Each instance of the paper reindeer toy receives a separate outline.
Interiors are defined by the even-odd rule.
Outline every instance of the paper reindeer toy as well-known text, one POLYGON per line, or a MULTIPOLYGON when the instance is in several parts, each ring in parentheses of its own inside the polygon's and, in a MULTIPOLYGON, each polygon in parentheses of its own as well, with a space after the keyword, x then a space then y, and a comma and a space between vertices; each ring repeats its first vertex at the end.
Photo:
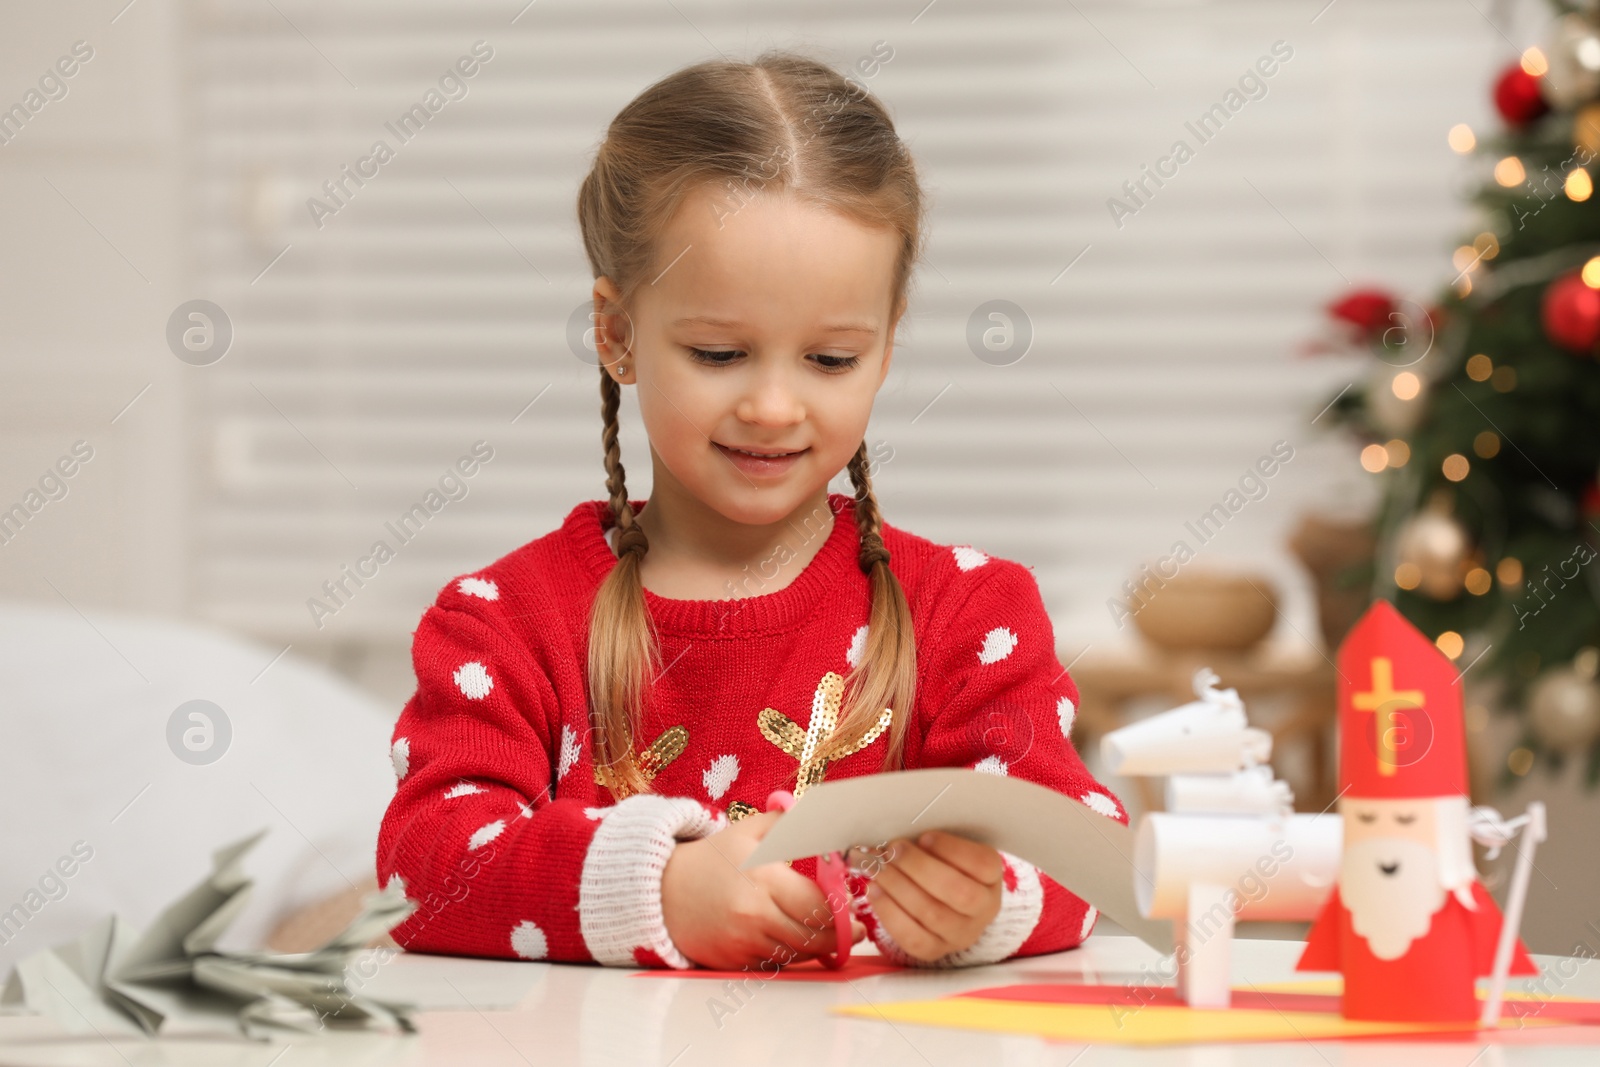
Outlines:
POLYGON ((263 950, 221 951, 214 944, 248 899, 252 882, 242 871, 242 857, 267 832, 263 830, 215 851, 211 874, 166 908, 142 934, 113 914, 94 924, 75 941, 38 951, 20 961, 0 996, 0 1004, 20 1005, 53 1018, 73 1033, 171 1035, 226 1033, 265 1038, 287 1030, 313 1032, 328 1028, 413 1031, 409 1005, 383 1001, 355 991, 346 968, 369 941, 399 924, 417 908, 397 884, 364 897, 361 912, 336 936, 312 953, 284 954, 263 950))
POLYGON ((1217 689, 1218 675, 1202 667, 1192 679, 1197 700, 1112 731, 1102 738, 1102 759, 1109 773, 1131 777, 1166 776, 1166 811, 1143 813, 1135 833, 1133 889, 1143 917, 1171 920, 1176 937, 1177 996, 1192 1008, 1225 1009, 1232 1004, 1231 949, 1237 921, 1308 921, 1318 914, 1338 866, 1341 838, 1337 814, 1295 814, 1289 784, 1276 778, 1269 763, 1274 740, 1268 731, 1249 725, 1243 702, 1235 689, 1217 689))
MULTIPOLYGON (((1344 836, 1336 885, 1310 932, 1296 969, 1343 972, 1343 1015, 1349 1019, 1422 1021, 1471 1020, 1483 1015, 1475 991, 1476 978, 1509 961, 1512 975, 1538 974, 1520 941, 1502 937, 1502 914, 1475 874, 1472 850, 1474 822, 1495 818, 1488 809, 1469 810, 1462 696, 1458 672, 1451 662, 1387 601, 1376 601, 1345 639, 1338 653, 1340 801, 1344 836)), ((1524 881, 1513 896, 1512 914, 1519 912, 1524 881)))

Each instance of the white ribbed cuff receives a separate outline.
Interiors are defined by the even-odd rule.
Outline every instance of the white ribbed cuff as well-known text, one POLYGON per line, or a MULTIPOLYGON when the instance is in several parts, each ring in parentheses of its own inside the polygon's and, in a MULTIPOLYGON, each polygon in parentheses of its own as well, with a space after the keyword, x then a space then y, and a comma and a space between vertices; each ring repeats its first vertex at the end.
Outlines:
POLYGON ((592 957, 602 965, 640 967, 634 951, 644 947, 675 969, 689 969, 695 965, 676 948, 665 927, 661 899, 661 875, 678 841, 702 838, 728 825, 725 815, 712 815, 701 803, 690 798, 635 793, 606 810, 586 854, 581 878, 578 910, 582 936, 592 957))
MULTIPOLYGON (((1037 869, 1024 860, 1001 849, 1001 854, 1015 875, 1016 889, 1003 889, 1001 909, 980 937, 968 948, 928 961, 909 956, 895 941, 874 914, 874 939, 882 955, 901 966, 928 968, 954 968, 998 962, 1013 956, 1032 933, 1043 911, 1043 889, 1037 869)), ((861 901, 864 910, 871 914, 871 902, 863 897, 861 901)))

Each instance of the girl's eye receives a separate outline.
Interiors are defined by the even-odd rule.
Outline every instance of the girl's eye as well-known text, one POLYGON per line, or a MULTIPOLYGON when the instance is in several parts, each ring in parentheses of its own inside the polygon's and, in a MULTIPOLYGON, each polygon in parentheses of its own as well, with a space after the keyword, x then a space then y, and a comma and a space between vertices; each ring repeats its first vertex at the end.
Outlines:
POLYGON ((1357 815, 1358 820, 1365 824, 1370 824, 1376 821, 1377 817, 1376 812, 1359 812, 1357 815))
POLYGON ((1394 817, 1396 822, 1401 825, 1409 825, 1417 819, 1415 814, 1397 814, 1394 817))
POLYGON ((738 350, 706 350, 690 347, 690 351, 696 360, 709 365, 718 366, 728 365, 741 354, 738 350))
MULTIPOLYGON (((728 366, 744 354, 741 350, 706 350, 690 346, 689 350, 695 360, 709 366, 728 366)), ((817 354, 811 356, 821 370, 830 373, 839 373, 850 370, 860 363, 861 356, 841 356, 817 354)))
POLYGON ((817 362, 818 366, 825 371, 835 373, 846 371, 856 366, 860 361, 860 356, 836 356, 819 354, 813 357, 817 362))

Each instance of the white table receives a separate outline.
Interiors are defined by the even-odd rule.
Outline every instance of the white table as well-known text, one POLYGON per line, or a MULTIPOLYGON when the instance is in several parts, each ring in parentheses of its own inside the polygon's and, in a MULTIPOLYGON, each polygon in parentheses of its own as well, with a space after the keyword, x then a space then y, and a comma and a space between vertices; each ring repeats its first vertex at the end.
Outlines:
MULTIPOLYGON (((366 988, 378 996, 407 996, 431 1009, 418 1013, 418 1035, 328 1034, 275 1044, 195 1038, 122 1039, 76 1036, 38 1016, 0 1015, 0 1063, 10 1067, 155 1067, 169 1064, 214 1067, 360 1067, 364 1065, 470 1065, 476 1067, 655 1065, 679 1066, 792 1064, 807 1067, 944 1067, 957 1064, 1068 1065, 1095 1067, 1114 1061, 1157 1067, 1172 1065, 1291 1067, 1500 1067, 1510 1065, 1577 1067, 1600 1062, 1600 1043, 1570 1047, 1480 1046, 1472 1040, 1443 1044, 1321 1041, 1146 1049, 1058 1044, 1024 1038, 833 1015, 829 1006, 934 997, 964 990, 1021 982, 1140 982, 1159 957, 1130 936, 1096 935, 1077 950, 972 969, 889 973, 844 983, 753 981, 741 1008, 721 982, 704 978, 638 977, 636 971, 588 966, 401 955, 388 962, 366 988), (735 1010, 715 1021, 712 998, 735 1010)), ((1234 984, 1292 980, 1300 943, 1242 939, 1235 943, 1234 984)), ((1600 963, 1567 961, 1561 994, 1600 998, 1600 963)), ((1534 957, 1543 969, 1558 963, 1559 957, 1534 957)))

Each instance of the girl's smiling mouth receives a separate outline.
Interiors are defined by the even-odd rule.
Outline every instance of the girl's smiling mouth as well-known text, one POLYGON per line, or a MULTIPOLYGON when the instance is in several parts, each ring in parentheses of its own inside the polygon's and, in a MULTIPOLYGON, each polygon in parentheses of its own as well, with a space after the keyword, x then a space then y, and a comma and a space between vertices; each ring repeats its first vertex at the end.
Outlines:
POLYGON ((739 470, 750 477, 778 478, 788 473, 802 456, 809 452, 809 448, 796 450, 781 450, 769 448, 747 449, 729 446, 713 441, 713 446, 739 470))

